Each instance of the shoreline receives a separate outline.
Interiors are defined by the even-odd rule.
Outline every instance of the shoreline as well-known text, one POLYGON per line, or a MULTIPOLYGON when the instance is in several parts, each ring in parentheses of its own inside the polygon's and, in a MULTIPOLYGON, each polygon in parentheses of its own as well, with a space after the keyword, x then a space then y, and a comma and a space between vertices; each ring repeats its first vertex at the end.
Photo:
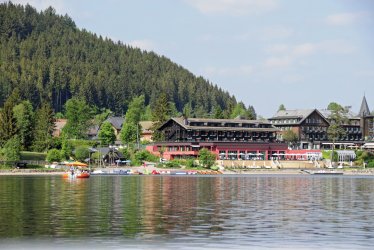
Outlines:
MULTIPOLYGON (((218 175, 254 175, 311 175, 302 170, 306 169, 259 169, 243 170, 239 169, 234 171, 232 170, 226 170, 220 171, 223 173, 218 175)), ((14 169, 10 170, 0 170, 0 176, 41 176, 62 175, 66 171, 41 171, 30 169, 14 169)), ((374 176, 374 169, 333 169, 332 171, 342 172, 346 175, 353 176, 374 176)), ((158 171, 166 170, 173 171, 189 171, 184 169, 163 169, 157 168, 158 171)), ((322 170, 327 172, 332 170, 330 169, 309 169, 307 170, 318 171, 322 170)), ((131 167, 131 169, 136 170, 144 170, 144 167, 131 167)), ((108 170, 118 170, 118 168, 105 168, 108 170)), ((154 169, 156 168, 149 169, 148 167, 148 171, 154 169)), ((202 176, 205 174, 197 174, 202 176)), ((164 174, 169 176, 171 174, 164 174)))

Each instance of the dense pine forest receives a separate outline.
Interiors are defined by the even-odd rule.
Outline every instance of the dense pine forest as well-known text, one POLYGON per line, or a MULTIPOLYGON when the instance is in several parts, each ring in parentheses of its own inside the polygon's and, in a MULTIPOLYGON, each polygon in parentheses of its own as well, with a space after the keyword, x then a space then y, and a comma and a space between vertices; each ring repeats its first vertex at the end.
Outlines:
MULTIPOLYGON (((19 88, 21 98, 30 101, 35 109, 40 107, 42 103, 49 103, 55 113, 62 112, 66 102, 73 97, 83 98, 87 103, 100 109, 109 109, 118 115, 125 114, 131 99, 144 94, 145 105, 153 105, 160 94, 165 93, 170 103, 174 103, 177 111, 182 112, 187 107, 198 116, 206 116, 213 113, 218 109, 230 115, 238 104, 234 96, 207 81, 201 77, 197 77, 182 67, 174 63, 164 56, 160 56, 152 52, 147 52, 97 35, 85 30, 78 29, 72 19, 68 16, 57 15, 52 7, 40 12, 31 6, 16 5, 9 2, 0 5, 0 108, 15 88, 19 88)), ((255 115, 253 107, 247 108, 255 115)))

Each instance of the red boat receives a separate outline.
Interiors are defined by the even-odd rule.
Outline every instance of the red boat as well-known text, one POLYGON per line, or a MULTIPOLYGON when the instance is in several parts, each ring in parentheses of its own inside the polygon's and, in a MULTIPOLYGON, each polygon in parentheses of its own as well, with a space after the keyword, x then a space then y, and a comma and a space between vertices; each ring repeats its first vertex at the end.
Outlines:
POLYGON ((90 173, 86 172, 68 172, 63 174, 63 178, 88 178, 90 177, 90 173))
POLYGON ((88 178, 90 177, 90 173, 86 170, 81 169, 83 168, 87 168, 88 165, 84 163, 78 162, 70 162, 66 164, 66 165, 71 167, 70 171, 67 172, 63 174, 63 178, 88 178), (76 167, 78 168, 80 169, 76 169, 76 167))

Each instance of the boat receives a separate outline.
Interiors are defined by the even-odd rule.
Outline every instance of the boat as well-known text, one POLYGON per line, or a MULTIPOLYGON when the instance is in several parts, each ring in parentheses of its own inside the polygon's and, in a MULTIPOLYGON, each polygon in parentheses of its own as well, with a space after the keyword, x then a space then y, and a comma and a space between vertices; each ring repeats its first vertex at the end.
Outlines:
POLYGON ((90 176, 90 174, 88 170, 87 169, 88 165, 84 163, 79 162, 75 161, 77 162, 70 162, 64 163, 71 168, 71 169, 63 174, 63 178, 71 178, 69 179, 76 178, 89 178, 90 176))
POLYGON ((67 172, 63 174, 63 178, 88 178, 90 177, 90 173, 85 171, 79 172, 73 171, 75 172, 70 171, 68 172, 67 172))
POLYGON ((100 169, 97 170, 93 170, 95 171, 91 172, 91 175, 130 175, 132 174, 131 170, 125 170, 121 169, 117 170, 113 170, 109 171, 110 170, 104 171, 100 169))

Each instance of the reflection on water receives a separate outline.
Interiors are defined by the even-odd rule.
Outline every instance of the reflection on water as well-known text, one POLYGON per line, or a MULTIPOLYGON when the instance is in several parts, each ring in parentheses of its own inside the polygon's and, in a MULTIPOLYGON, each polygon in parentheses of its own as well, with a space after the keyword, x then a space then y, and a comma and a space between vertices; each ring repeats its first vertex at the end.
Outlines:
POLYGON ((374 243, 374 177, 278 176, 94 176, 86 180, 67 180, 57 176, 0 176, 0 242, 10 247, 17 240, 17 247, 35 240, 45 242, 53 241, 54 246, 65 246, 70 242, 85 242, 84 246, 102 244, 106 247, 116 247, 125 245, 129 248, 151 249, 158 245, 162 248, 228 248, 245 248, 249 246, 257 248, 305 248, 309 247, 355 249, 370 248, 374 243))

